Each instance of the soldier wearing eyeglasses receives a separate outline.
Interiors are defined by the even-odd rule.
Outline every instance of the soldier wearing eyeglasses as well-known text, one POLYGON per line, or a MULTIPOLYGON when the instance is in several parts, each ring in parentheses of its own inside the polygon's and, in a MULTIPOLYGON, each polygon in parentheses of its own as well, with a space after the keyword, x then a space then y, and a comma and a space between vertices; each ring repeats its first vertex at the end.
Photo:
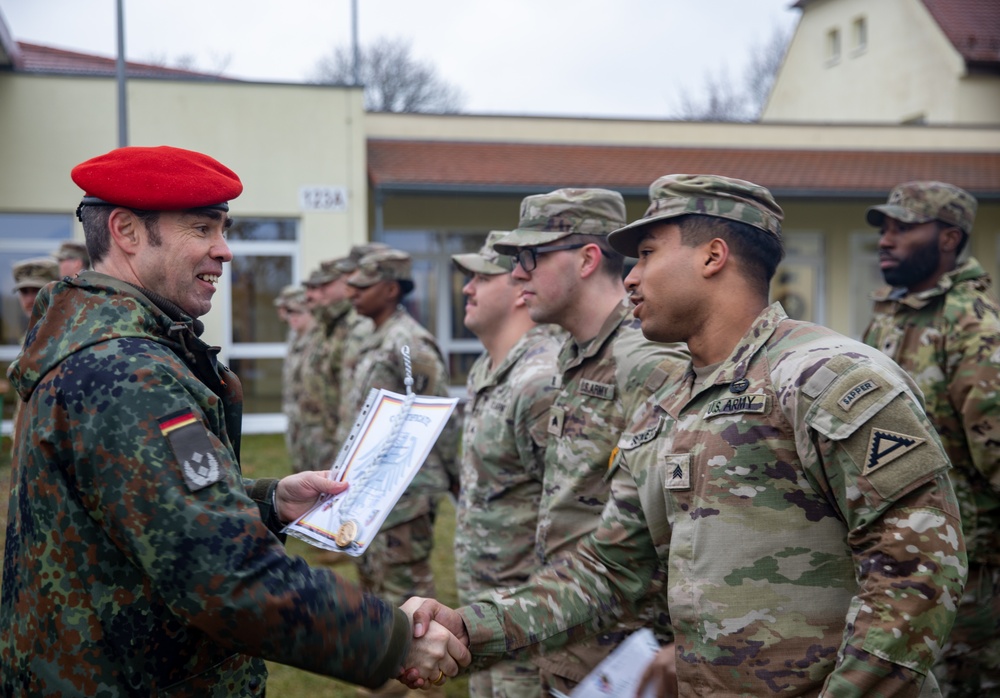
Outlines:
MULTIPOLYGON (((548 439, 544 460, 543 484, 536 536, 536 556, 538 564, 551 564, 576 547, 578 541, 595 529, 608 496, 607 466, 629 416, 673 369, 686 364, 687 356, 681 345, 657 344, 644 339, 638 321, 632 317, 623 282, 624 257, 609 246, 606 235, 625 224, 625 205, 620 193, 602 189, 561 189, 546 194, 529 196, 522 201, 518 227, 493 245, 496 251, 514 257, 513 278, 523 286, 523 296, 532 321, 559 325, 569 333, 557 359, 559 374, 552 378, 557 392, 547 418, 548 439)), ((658 621, 647 603, 640 620, 612 625, 601 635, 537 658, 544 689, 554 688, 567 693, 634 629, 658 621)), ((659 628, 664 638, 669 634, 665 624, 659 628)))

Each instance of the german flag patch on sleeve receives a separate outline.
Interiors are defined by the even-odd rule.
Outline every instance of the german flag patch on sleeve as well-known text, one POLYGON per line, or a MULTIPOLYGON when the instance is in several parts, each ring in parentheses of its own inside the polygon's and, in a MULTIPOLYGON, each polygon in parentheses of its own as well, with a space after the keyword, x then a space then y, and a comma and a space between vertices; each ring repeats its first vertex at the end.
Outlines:
POLYGON ((161 432, 166 439, 179 463, 184 480, 190 491, 197 491, 222 480, 225 475, 203 422, 190 410, 183 410, 161 418, 158 422, 161 432))

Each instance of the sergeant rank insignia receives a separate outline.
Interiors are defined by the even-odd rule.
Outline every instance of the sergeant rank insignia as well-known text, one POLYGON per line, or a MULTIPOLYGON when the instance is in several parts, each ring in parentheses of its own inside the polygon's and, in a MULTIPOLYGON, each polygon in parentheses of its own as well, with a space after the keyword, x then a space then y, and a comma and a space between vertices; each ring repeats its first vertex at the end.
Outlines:
POLYGON ((863 474, 866 476, 914 449, 924 443, 926 439, 902 434, 882 429, 874 428, 872 432, 868 448, 868 453, 863 474))
POLYGON ((184 410, 159 419, 158 424, 163 435, 181 466, 182 475, 190 491, 197 491, 222 480, 224 475, 205 427, 198 417, 190 410, 184 410))

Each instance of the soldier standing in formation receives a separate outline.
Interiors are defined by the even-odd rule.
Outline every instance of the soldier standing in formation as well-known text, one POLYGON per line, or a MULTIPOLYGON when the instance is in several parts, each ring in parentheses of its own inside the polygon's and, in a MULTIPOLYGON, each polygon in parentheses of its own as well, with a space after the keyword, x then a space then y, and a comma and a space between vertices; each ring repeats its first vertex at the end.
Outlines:
POLYGON ((945 696, 985 696, 1000 691, 1000 452, 1000 317, 989 277, 977 260, 965 254, 975 218, 976 201, 969 193, 953 185, 934 181, 915 181, 898 185, 885 203, 868 209, 867 221, 879 229, 879 262, 888 287, 875 294, 874 317, 864 335, 863 342, 886 353, 914 378, 923 393, 926 410, 954 467, 950 474, 959 503, 969 558, 969 578, 954 627, 935 670, 945 696))
MULTIPOLYGON (((468 375, 468 402, 465 409, 460 478, 461 486, 456 509, 455 564, 459 601, 466 604, 477 594, 495 587, 523 583, 536 567, 535 540, 544 470, 548 410, 555 395, 552 379, 557 373, 556 357, 564 336, 553 325, 537 325, 529 316, 522 287, 511 278, 512 258, 497 254, 492 245, 507 233, 491 232, 480 252, 451 256, 456 267, 470 278, 462 289, 466 299, 464 325, 482 341, 486 351, 475 361, 468 375)), ((469 677, 470 696, 474 698, 542 698, 539 670, 530 660, 502 662, 469 677)))
MULTIPOLYGON (((305 466, 299 456, 302 442, 302 417, 299 405, 300 397, 305 393, 308 376, 304 370, 305 362, 314 324, 314 318, 308 307, 304 289, 293 285, 285 287, 274 302, 279 318, 288 325, 285 356, 282 367, 282 410, 287 420, 285 435, 286 448, 290 458, 293 472, 299 472, 310 468, 305 466)), ((317 464, 312 468, 319 468, 322 464, 317 464)))
MULTIPOLYGON (((449 377, 444 359, 433 336, 410 315, 402 304, 403 298, 414 289, 411 258, 406 252, 385 248, 360 258, 357 269, 347 280, 353 305, 358 314, 371 320, 374 329, 362 340, 350 390, 345 398, 345 414, 358 415, 371 389, 381 388, 402 394, 406 393, 403 347, 409 346, 414 394, 448 396, 449 377)), ((382 528, 358 563, 362 583, 366 589, 402 603, 408 597, 434 591, 434 582, 430 559, 434 542, 433 529, 438 497, 449 490, 449 480, 454 478, 458 431, 456 421, 453 417, 438 439, 427 459, 383 524, 382 528)), ((343 443, 354 426, 353 418, 341 423, 337 443, 343 443)), ((392 694, 405 687, 391 683, 378 694, 392 694)))
MULTIPOLYGON (((243 480, 239 462, 243 394, 238 377, 216 360, 216 351, 199 338, 225 263, 233 257, 226 241, 228 202, 242 192, 242 182, 229 168, 201 153, 164 146, 120 148, 76 166, 71 177, 86 193, 78 210, 96 269, 44 287, 23 351, 10 368, 11 381, 25 402, 17 421, 0 609, 0 695, 89 695, 263 696, 269 659, 366 685, 377 685, 397 674, 406 661, 411 626, 404 612, 323 569, 314 569, 287 554, 276 532, 314 505, 317 496, 343 490, 323 472, 304 472, 279 480, 243 480)), ((426 675, 455 674, 458 664, 443 655, 422 665, 426 675)), ((467 663, 466 650, 453 642, 452 650, 467 663)))
POLYGON ((343 370, 349 337, 362 326, 370 331, 371 324, 368 319, 358 316, 351 305, 346 279, 357 266, 348 258, 323 261, 305 283, 307 302, 314 318, 313 327, 303 350, 302 365, 303 381, 298 403, 300 428, 292 467, 305 470, 331 468, 340 448, 340 442, 336 437, 340 424, 343 395, 348 379, 343 370))
MULTIPOLYGON (((622 282, 624 258, 608 245, 607 234, 625 224, 625 205, 620 193, 602 189, 563 189, 523 199, 518 227, 493 245, 498 252, 516 258, 512 278, 519 283, 532 321, 557 324, 569 334, 558 355, 557 392, 547 416, 548 441, 544 459, 544 478, 536 541, 537 563, 549 564, 576 548, 577 542, 595 529, 609 493, 607 475, 609 461, 630 414, 674 367, 682 366, 688 356, 681 347, 659 344, 646 340, 631 313, 622 282)), ((542 688, 546 694, 552 687, 567 694, 631 632, 646 624, 656 627, 662 639, 669 639, 669 630, 648 603, 636 620, 624 621, 585 641, 534 659, 542 670, 542 688)))
POLYGON ((91 265, 89 255, 85 244, 77 241, 65 241, 61 243, 54 256, 59 266, 59 277, 74 276, 81 271, 89 269, 91 265))
MULTIPOLYGON (((667 584, 660 601, 674 628, 675 643, 664 648, 650 669, 661 695, 736 697, 745 695, 914 696, 937 688, 930 669, 951 628, 965 579, 967 562, 957 503, 948 475, 948 457, 923 410, 915 382, 884 354, 815 324, 787 319, 778 304, 768 305, 769 283, 782 256, 781 210, 766 189, 745 181, 710 175, 668 175, 653 183, 646 217, 611 234, 614 249, 639 260, 626 280, 643 333, 653 341, 687 341, 692 363, 669 376, 634 416, 611 463, 611 496, 597 528, 561 564, 538 571, 527 586, 496 591, 456 613, 431 600, 409 600, 417 635, 432 616, 469 640, 475 658, 502 657, 537 645, 555 646, 605 627, 605 616, 624 612, 647 589, 661 565, 667 569, 667 584)), ((407 674, 413 685, 422 683, 415 671, 407 674)))

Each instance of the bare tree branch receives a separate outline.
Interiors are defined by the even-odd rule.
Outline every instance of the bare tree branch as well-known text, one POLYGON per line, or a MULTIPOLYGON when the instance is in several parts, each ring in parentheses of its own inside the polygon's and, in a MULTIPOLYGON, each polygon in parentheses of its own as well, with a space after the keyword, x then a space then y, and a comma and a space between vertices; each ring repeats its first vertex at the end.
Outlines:
MULTIPOLYGON (((435 68, 412 57, 410 44, 406 40, 382 38, 359 50, 359 78, 364 87, 365 109, 372 112, 445 113, 459 113, 464 98, 460 90, 439 77, 435 68)), ((331 54, 320 59, 313 72, 312 82, 325 84, 353 84, 353 52, 345 47, 336 47, 331 54)))
POLYGON ((756 121, 763 110, 791 38, 791 33, 776 27, 768 39, 753 46, 745 63, 741 81, 730 80, 724 68, 718 75, 706 72, 701 88, 695 95, 686 91, 680 95, 679 106, 671 116, 687 120, 741 122, 756 121))

